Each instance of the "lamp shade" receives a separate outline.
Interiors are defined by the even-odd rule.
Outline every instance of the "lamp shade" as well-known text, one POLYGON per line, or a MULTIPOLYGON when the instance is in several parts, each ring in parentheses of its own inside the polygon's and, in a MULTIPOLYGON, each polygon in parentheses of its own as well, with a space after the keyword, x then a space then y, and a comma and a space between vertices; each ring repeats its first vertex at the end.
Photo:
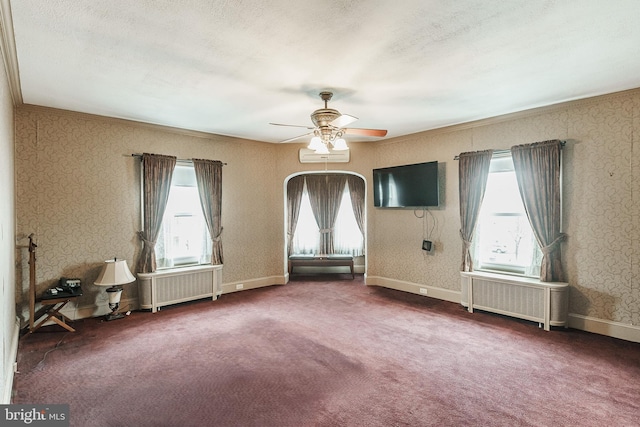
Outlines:
POLYGON ((337 151, 341 151, 348 150, 349 148, 346 143, 346 142, 343 138, 339 138, 335 140, 333 144, 333 149, 337 151))
POLYGON ((323 146, 323 144, 321 139, 319 136, 315 136, 313 137, 312 137, 309 144, 307 148, 311 150, 316 150, 322 146, 323 146))
POLYGON ((102 270, 99 276, 94 283, 95 285, 102 286, 109 286, 120 285, 130 283, 136 280, 130 271, 127 264, 126 260, 120 259, 114 259, 112 260, 106 260, 102 270))

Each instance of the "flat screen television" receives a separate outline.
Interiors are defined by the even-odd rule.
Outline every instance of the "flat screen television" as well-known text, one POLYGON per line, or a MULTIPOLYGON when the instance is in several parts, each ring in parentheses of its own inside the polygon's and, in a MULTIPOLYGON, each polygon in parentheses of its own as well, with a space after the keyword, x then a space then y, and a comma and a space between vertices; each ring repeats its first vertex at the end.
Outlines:
POLYGON ((374 206, 382 208, 414 208, 439 207, 438 161, 374 169, 373 174, 374 196, 374 206))

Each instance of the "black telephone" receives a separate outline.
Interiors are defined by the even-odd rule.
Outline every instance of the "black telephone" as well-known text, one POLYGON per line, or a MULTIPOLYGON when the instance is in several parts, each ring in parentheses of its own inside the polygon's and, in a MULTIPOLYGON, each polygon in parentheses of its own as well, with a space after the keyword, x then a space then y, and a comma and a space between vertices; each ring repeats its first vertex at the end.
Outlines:
POLYGON ((62 288, 63 289, 75 290, 80 288, 80 279, 69 279, 65 277, 61 277, 58 286, 62 288))
POLYGON ((62 289, 62 292, 66 294, 82 294, 82 289, 79 284, 81 284, 80 279, 69 279, 65 277, 61 277, 58 285, 58 289, 62 289))
POLYGON ((67 297, 80 296, 82 295, 81 284, 81 280, 76 278, 66 278, 62 277, 59 281, 57 286, 46 290, 44 296, 43 294, 43 299, 61 298, 67 297))
POLYGON ((71 294, 72 295, 81 294, 81 280, 77 278, 64 278, 64 277, 59 280, 58 286, 49 290, 50 293, 54 295, 58 294, 62 296, 62 294, 67 295, 71 294))

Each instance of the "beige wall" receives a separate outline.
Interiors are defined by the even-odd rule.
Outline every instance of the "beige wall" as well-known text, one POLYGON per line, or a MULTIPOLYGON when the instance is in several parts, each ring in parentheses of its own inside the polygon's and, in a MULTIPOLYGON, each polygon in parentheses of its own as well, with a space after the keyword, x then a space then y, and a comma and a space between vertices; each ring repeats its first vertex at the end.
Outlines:
MULTIPOLYGON (((565 230, 570 237, 563 249, 571 291, 570 313, 585 317, 631 325, 640 323, 639 255, 639 164, 637 148, 640 131, 640 91, 634 91, 423 133, 371 143, 351 143, 351 163, 301 165, 296 158, 301 144, 268 144, 215 136, 204 136, 121 121, 28 107, 18 109, 16 117, 17 223, 18 234, 36 233, 39 245, 38 282, 43 289, 62 275, 82 277, 86 293, 82 305, 103 304, 103 293, 91 286, 103 260, 116 255, 133 263, 139 249, 135 234, 139 227, 139 163, 125 154, 146 152, 176 155, 180 158, 199 157, 221 160, 229 164, 223 169, 223 240, 225 260, 224 284, 265 279, 271 283, 281 283, 285 270, 284 243, 284 183, 291 174, 312 170, 351 171, 363 175, 367 182, 367 275, 458 292, 460 255, 457 164, 453 157, 463 151, 507 148, 513 145, 557 138, 569 141, 564 151, 565 163, 565 230), (435 160, 440 162, 442 206, 423 215, 423 211, 373 209, 372 204, 372 168, 435 160), (436 249, 432 255, 420 250, 423 237, 435 241, 436 249)), ((26 290, 23 281, 16 299, 23 304, 26 290)), ((127 288, 125 298, 135 298, 135 289, 127 288)))
MULTIPOLYGON (((16 112, 17 228, 19 236, 35 233, 38 246, 37 277, 39 293, 50 286, 61 276, 82 278, 84 294, 79 303, 80 307, 105 306, 105 293, 93 284, 104 260, 116 256, 127 260, 132 267, 140 249, 136 233, 140 228, 140 214, 139 159, 126 155, 145 152, 172 155, 182 158, 208 158, 226 162, 223 171, 223 202, 224 282, 242 281, 255 278, 283 275, 280 248, 283 244, 281 186, 276 171, 276 152, 271 145, 218 136, 202 137, 196 134, 169 131, 150 126, 41 108, 23 107, 16 112)), ((26 303, 28 283, 24 272, 28 267, 26 257, 18 267, 22 278, 16 298, 21 307, 26 303)), ((137 298, 136 286, 126 286, 123 299, 137 298)))
POLYGON ((571 287, 569 312, 577 319, 582 316, 636 326, 640 324, 640 149, 640 91, 636 90, 456 127, 389 140, 377 145, 374 167, 438 160, 444 164, 444 206, 430 211, 427 222, 415 216, 413 211, 370 209, 368 274, 459 291, 459 268, 461 261, 461 242, 459 236, 459 219, 457 164, 452 158, 461 152, 491 148, 504 149, 515 145, 551 139, 567 140, 564 156, 564 228, 569 237, 563 246, 564 262, 571 287), (436 252, 432 255, 423 254, 420 244, 424 228, 432 226, 435 220, 436 252))

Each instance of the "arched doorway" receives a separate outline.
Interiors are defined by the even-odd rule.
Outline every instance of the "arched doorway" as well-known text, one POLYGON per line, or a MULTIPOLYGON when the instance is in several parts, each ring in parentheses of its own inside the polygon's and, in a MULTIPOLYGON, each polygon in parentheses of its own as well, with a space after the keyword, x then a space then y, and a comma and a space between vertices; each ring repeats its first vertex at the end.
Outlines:
MULTIPOLYGON (((345 183, 344 191, 349 193, 349 203, 342 202, 339 207, 342 211, 347 206, 352 210, 356 225, 348 229, 356 229, 361 238, 361 252, 354 252, 354 265, 356 273, 366 273, 366 256, 365 251, 367 239, 366 212, 366 200, 367 190, 365 177, 357 173, 349 171, 324 171, 308 171, 291 174, 284 181, 284 254, 284 270, 288 273, 288 263, 289 255, 294 254, 294 249, 299 250, 300 246, 293 241, 298 239, 299 228, 305 223, 298 224, 303 191, 302 186, 307 191, 307 184, 313 181, 317 182, 321 176, 334 176, 339 180, 341 176, 345 183)), ((316 204, 314 216, 315 233, 334 233, 333 225, 328 226, 323 222, 323 218, 318 217, 317 206, 316 204), (324 224, 323 227, 328 227, 320 230, 319 223, 324 224)), ((330 247, 319 236, 317 240, 321 242, 317 249, 330 247)), ((335 253, 344 253, 348 248, 337 245, 335 253)), ((340 232, 339 224, 335 231, 340 232)), ((341 241, 340 236, 334 241, 341 241)), ((309 249, 303 247, 303 251, 309 249)), ((330 201, 327 205, 331 205, 330 201)))

